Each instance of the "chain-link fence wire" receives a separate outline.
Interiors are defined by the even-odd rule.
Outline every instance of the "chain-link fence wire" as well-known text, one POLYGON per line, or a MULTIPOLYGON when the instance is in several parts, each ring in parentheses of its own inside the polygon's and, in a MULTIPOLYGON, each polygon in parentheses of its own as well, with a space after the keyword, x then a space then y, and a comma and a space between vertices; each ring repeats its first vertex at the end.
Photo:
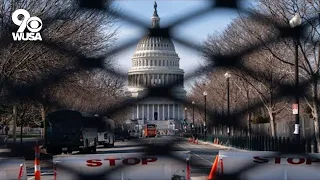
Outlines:
MULTIPOLYGON (((241 7, 239 1, 233 0, 208 0, 210 5, 202 9, 190 13, 175 20, 168 26, 154 29, 148 27, 149 25, 133 17, 119 12, 105 6, 106 0, 80 0, 80 7, 84 10, 95 9, 121 19, 127 22, 148 30, 150 37, 157 37, 170 38, 176 42, 186 47, 200 52, 202 47, 186 40, 175 36, 173 30, 183 23, 196 19, 220 8, 228 8, 243 13, 256 20, 274 27, 279 31, 278 35, 271 37, 262 43, 258 43, 244 47, 240 52, 231 52, 225 55, 215 54, 211 54, 210 58, 206 59, 206 66, 197 69, 193 72, 185 76, 185 81, 198 76, 203 75, 216 69, 223 68, 234 69, 249 74, 258 74, 257 70, 247 67, 240 63, 241 60, 244 56, 253 52, 265 45, 277 42, 285 38, 296 38, 296 34, 299 33, 299 38, 307 41, 311 41, 304 36, 309 27, 306 23, 293 29, 286 25, 280 24, 269 17, 255 12, 249 11, 241 7)), ((106 72, 112 74, 116 77, 126 78, 127 74, 123 72, 117 72, 103 65, 105 58, 120 52, 132 46, 136 45, 142 37, 137 38, 111 50, 102 56, 94 58, 89 58, 78 53, 76 50, 56 44, 48 39, 33 42, 53 49, 60 53, 75 57, 77 62, 74 70, 59 69, 47 75, 40 80, 31 84, 17 85, 13 82, 7 81, 3 81, 3 87, 8 90, 5 97, 12 102, 16 100, 35 101, 39 101, 39 95, 45 87, 59 82, 73 73, 84 70, 97 69, 102 69, 106 72)), ((113 114, 151 97, 157 97, 166 98, 185 105, 190 105, 193 103, 186 99, 182 99, 174 95, 171 90, 175 87, 176 81, 166 86, 148 87, 149 91, 146 95, 140 98, 134 98, 126 99, 111 108, 99 113, 101 116, 113 114)), ((244 114, 262 107, 263 103, 258 99, 248 107, 239 107, 236 114, 229 116, 219 113, 213 109, 207 109, 209 119, 212 125, 231 125, 239 129, 246 129, 245 125, 239 120, 244 114)), ((174 139, 162 144, 145 145, 144 155, 165 155, 185 163, 185 159, 179 158, 172 153, 174 150, 174 144, 181 142, 181 139, 174 139)), ((92 175, 82 174, 69 167, 61 164, 56 165, 78 175, 79 179, 105 179, 110 173, 126 167, 124 165, 120 165, 114 168, 103 170, 99 173, 92 175)), ((296 93, 294 84, 278 84, 278 88, 275 94, 276 99, 279 100, 290 97, 294 97, 296 93)), ((316 159, 318 158, 311 155, 307 155, 299 148, 293 148, 291 144, 290 147, 284 147, 277 155, 299 154, 307 158, 316 159)), ((235 173, 219 176, 218 179, 231 179, 235 180, 240 178, 240 174, 258 166, 253 164, 243 167, 235 173)), ((313 99, 307 92, 312 79, 308 81, 300 82, 298 90, 300 97, 305 97, 309 100, 313 99)), ((2 37, 0 48, 3 48, 10 43, 20 43, 18 42, 13 42, 11 36, 10 35, 2 37)), ((53 18, 42 19, 44 27, 58 19, 57 17, 53 18)), ((49 103, 57 107, 61 107, 58 100, 51 99, 49 103)), ((319 21, 316 15, 309 20, 313 22, 319 21)), ((203 105, 195 105, 195 108, 204 109, 203 105)), ((320 38, 314 38, 312 43, 318 42, 320 38)), ((196 162, 191 161, 191 166, 197 166, 196 162)), ((11 27, 13 33, 17 27, 11 27)), ((260 79, 266 79, 262 75, 260 79)), ((142 143, 138 139, 136 143, 142 143)), ((318 80, 318 76, 313 78, 318 80)), ((318 105, 320 100, 317 100, 318 105)), ((53 163, 49 161, 47 163, 53 163)))

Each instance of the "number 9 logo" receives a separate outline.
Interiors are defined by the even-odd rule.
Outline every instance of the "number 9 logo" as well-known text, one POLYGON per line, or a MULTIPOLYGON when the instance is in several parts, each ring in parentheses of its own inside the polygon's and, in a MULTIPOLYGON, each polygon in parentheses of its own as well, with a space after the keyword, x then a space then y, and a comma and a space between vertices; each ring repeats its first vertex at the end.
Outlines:
POLYGON ((37 32, 41 30, 42 26, 42 22, 40 18, 33 16, 35 17, 30 17, 30 16, 29 12, 23 9, 17 9, 12 15, 12 20, 16 25, 20 26, 17 32, 21 32, 20 33, 24 32, 25 28, 27 27, 30 32, 37 32), (23 15, 23 20, 19 20, 18 17, 19 15, 23 15))

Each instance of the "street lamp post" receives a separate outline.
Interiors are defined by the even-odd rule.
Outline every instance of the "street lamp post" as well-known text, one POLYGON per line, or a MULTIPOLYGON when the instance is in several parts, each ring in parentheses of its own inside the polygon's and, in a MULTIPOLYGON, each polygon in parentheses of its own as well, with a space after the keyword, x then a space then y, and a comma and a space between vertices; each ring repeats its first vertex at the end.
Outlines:
POLYGON ((205 118, 204 125, 204 141, 206 141, 207 130, 206 125, 207 124, 206 117, 206 102, 207 98, 206 100, 207 94, 207 92, 205 91, 203 92, 204 98, 204 106, 205 104, 204 111, 204 120, 205 118))
POLYGON ((194 124, 194 106, 195 102, 193 100, 192 102, 192 116, 193 114, 192 121, 193 119, 192 123, 194 124))
POLYGON ((187 128, 186 124, 187 122, 187 107, 184 108, 185 112, 185 125, 184 123, 185 130, 186 132, 187 128))
POLYGON ((302 21, 300 16, 299 13, 296 13, 295 15, 289 22, 290 27, 295 29, 295 104, 293 108, 293 114, 295 114, 295 125, 294 136, 297 142, 299 142, 300 138, 299 131, 299 91, 299 77, 298 72, 299 74, 298 67, 298 54, 299 36, 299 26, 301 25, 301 21, 302 21))
POLYGON ((230 80, 231 74, 227 72, 226 74, 225 72, 225 75, 227 83, 227 109, 228 123, 227 121, 228 125, 227 130, 228 136, 230 136, 230 80))
POLYGON ((193 136, 195 136, 195 132, 194 119, 194 106, 195 102, 193 100, 192 103, 192 128, 193 136))

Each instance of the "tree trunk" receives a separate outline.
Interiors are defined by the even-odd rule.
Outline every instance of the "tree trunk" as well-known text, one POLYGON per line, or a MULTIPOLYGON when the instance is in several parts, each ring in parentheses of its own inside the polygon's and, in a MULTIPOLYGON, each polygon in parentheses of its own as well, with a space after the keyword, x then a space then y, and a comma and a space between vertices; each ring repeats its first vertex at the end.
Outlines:
POLYGON ((319 129, 319 107, 317 103, 318 96, 317 92, 318 93, 317 87, 318 85, 317 80, 314 80, 312 84, 313 88, 313 103, 312 101, 313 109, 314 126, 315 129, 314 130, 317 143, 317 148, 319 153, 320 146, 320 142, 319 129))
POLYGON ((247 121, 248 133, 248 137, 251 137, 251 112, 248 112, 247 117, 247 121))
MULTIPOLYGON (((248 137, 251 137, 251 113, 253 113, 249 111, 247 115, 247 121, 248 133, 248 137)), ((247 106, 248 110, 250 106, 250 98, 249 93, 250 95, 249 91, 250 89, 246 91, 247 99, 247 106)))
POLYGON ((270 120, 271 134, 272 137, 275 137, 276 135, 275 121, 275 117, 273 113, 268 110, 270 120))
POLYGON ((44 103, 41 103, 41 116, 43 125, 42 136, 44 139, 46 143, 46 135, 45 137, 46 127, 45 116, 46 112, 45 111, 45 107, 44 103))
POLYGON ((16 142, 16 133, 17 119, 17 114, 16 110, 17 112, 16 105, 14 105, 13 108, 13 130, 12 128, 13 136, 13 144, 17 143, 16 142))
POLYGON ((23 122, 21 118, 20 129, 20 142, 22 145, 22 139, 23 131, 22 133, 23 129, 23 122))

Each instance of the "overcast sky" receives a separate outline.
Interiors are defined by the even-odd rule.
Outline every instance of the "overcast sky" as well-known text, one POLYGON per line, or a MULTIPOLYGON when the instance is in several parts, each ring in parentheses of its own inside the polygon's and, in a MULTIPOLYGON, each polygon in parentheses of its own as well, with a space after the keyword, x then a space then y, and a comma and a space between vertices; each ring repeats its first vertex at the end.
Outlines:
MULTIPOLYGON (((211 12, 180 25, 180 26, 175 29, 174 35, 195 43, 200 44, 207 38, 209 34, 217 33, 221 33, 233 19, 238 16, 238 11, 229 9, 218 9, 211 12)), ((209 5, 209 1, 203 0, 157 0, 157 6, 158 14, 161 19, 159 25, 163 27, 176 19, 196 10, 205 8, 209 5)), ((141 20, 146 23, 151 24, 151 16, 153 15, 154 7, 154 0, 117 0, 114 4, 122 13, 141 20)), ((198 52, 181 45, 174 41, 175 48, 180 58, 180 68, 184 70, 186 74, 192 72, 200 63, 204 63, 198 52)), ((118 40, 116 44, 118 46, 145 34, 145 31, 137 26, 120 19, 117 24, 122 27, 119 29, 118 40)), ((135 45, 123 50, 117 55, 118 64, 125 73, 131 68, 132 64, 131 59, 137 46, 135 45)), ((247 0, 245 1, 240 1, 242 7, 250 7, 254 1, 247 0)), ((184 86, 188 88, 188 83, 184 86)))

